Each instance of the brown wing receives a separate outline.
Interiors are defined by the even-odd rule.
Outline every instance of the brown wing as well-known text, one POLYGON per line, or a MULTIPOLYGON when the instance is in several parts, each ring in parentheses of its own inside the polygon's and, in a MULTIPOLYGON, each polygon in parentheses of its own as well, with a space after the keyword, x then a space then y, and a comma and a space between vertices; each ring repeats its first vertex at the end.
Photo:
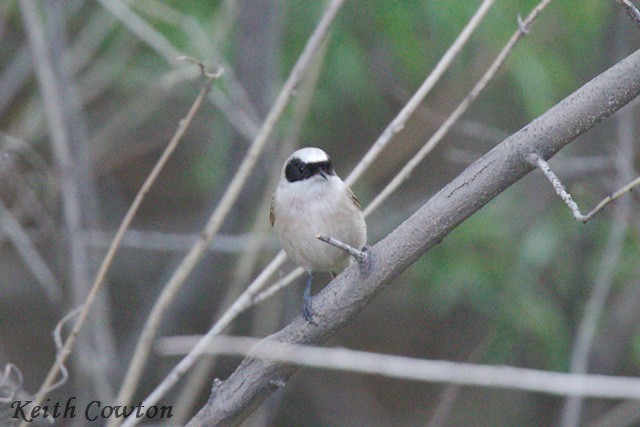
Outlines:
POLYGON ((274 202, 273 198, 272 198, 270 206, 270 223, 272 227, 273 227, 275 219, 274 206, 274 202))
POLYGON ((361 205, 357 197, 350 188, 347 188, 349 197, 350 197, 353 202, 358 209, 361 209, 361 205))

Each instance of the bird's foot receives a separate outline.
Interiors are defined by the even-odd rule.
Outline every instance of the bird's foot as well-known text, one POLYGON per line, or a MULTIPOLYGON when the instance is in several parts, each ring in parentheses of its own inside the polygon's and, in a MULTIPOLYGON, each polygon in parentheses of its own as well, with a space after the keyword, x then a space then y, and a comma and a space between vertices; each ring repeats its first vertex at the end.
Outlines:
POLYGON ((317 324, 313 319, 313 312, 311 306, 311 299, 304 301, 303 306, 301 313, 303 318, 308 322, 316 326, 317 326, 317 324))

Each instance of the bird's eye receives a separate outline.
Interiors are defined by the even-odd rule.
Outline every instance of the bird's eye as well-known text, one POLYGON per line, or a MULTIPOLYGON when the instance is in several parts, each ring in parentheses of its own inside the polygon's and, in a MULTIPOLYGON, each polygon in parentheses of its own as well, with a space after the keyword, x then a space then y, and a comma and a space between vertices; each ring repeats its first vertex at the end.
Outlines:
POLYGON ((285 170, 285 175, 286 179, 290 182, 294 182, 302 180, 307 178, 311 175, 310 172, 309 166, 305 163, 296 158, 294 158, 286 165, 285 170))

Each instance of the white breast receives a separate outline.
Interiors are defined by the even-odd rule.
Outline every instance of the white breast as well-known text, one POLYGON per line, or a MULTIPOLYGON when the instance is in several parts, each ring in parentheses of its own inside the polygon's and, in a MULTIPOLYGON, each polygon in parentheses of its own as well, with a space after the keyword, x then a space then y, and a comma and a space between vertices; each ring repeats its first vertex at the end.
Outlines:
POLYGON ((297 264, 309 272, 321 272, 332 271, 337 273, 350 264, 352 258, 340 250, 318 240, 315 236, 322 234, 335 238, 357 248, 361 248, 366 242, 366 226, 361 212, 352 199, 345 184, 336 176, 330 176, 328 181, 318 177, 292 183, 288 182, 281 183, 273 198, 275 215, 274 230, 288 256, 297 264))

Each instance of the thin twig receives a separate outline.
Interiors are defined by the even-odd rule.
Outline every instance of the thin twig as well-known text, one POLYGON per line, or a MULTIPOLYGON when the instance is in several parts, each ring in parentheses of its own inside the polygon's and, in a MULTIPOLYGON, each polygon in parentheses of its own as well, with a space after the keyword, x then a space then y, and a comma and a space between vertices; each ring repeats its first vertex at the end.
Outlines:
MULTIPOLYGON (((206 225, 202 233, 202 237, 192 248, 165 286, 148 319, 135 351, 117 400, 120 404, 127 405, 134 393, 151 350, 152 344, 165 311, 173 298, 204 253, 237 199, 257 160, 287 106, 292 95, 308 68, 312 59, 326 37, 333 21, 345 0, 332 0, 326 9, 318 25, 309 39, 267 116, 258 134, 206 225)), ((151 397, 158 398, 179 379, 172 371, 169 375, 144 402, 145 405, 152 405, 148 401, 151 397)), ((135 422, 132 418, 124 423, 135 422)))
POLYGON ((176 58, 180 57, 180 52, 161 34, 153 29, 153 27, 142 19, 124 3, 120 0, 97 0, 101 5, 120 20, 125 26, 142 40, 150 46, 166 60, 170 64, 175 65, 176 58))
POLYGON ((250 302, 251 306, 256 305, 265 300, 269 298, 273 295, 286 287, 288 287, 292 282, 305 273, 304 269, 297 267, 288 274, 280 279, 274 283, 268 288, 254 296, 250 302))
MULTIPOLYGON (((631 202, 628 198, 615 205, 613 212, 613 223, 599 265, 593 287, 580 321, 572 351, 569 370, 573 373, 584 374, 588 372, 593 345, 610 295, 614 280, 623 252, 624 242, 630 219, 631 202)), ((616 182, 622 183, 632 178, 635 173, 633 165, 634 153, 634 145, 636 138, 634 126, 636 120, 633 108, 629 107, 623 110, 616 116, 618 144, 615 159, 617 173, 616 182)), ((565 401, 560 424, 565 427, 576 427, 580 425, 583 403, 583 399, 578 396, 572 396, 565 401)), ((598 210, 597 206, 589 215, 593 216, 598 210)), ((598 206, 603 206, 607 203, 601 202, 598 206)))
POLYGON ((553 186, 556 192, 571 210, 573 215, 576 220, 585 223, 592 219, 595 215, 610 203, 640 185, 640 176, 605 198, 597 204, 595 208, 586 214, 582 214, 577 204, 573 199, 557 176, 550 167, 550 165, 538 154, 533 155, 536 165, 544 174, 553 186))
POLYGON ((361 262, 365 261, 367 257, 366 253, 347 244, 329 236, 323 235, 317 235, 316 237, 320 240, 341 250, 345 252, 356 259, 357 261, 361 262))
POLYGON ((368 205, 364 211, 364 215, 367 216, 372 212, 395 191, 406 180, 407 180, 413 171, 422 161, 437 145, 448 132, 453 125, 466 111, 473 102, 482 92, 493 78, 504 63, 518 40, 528 33, 535 20, 545 7, 549 4, 551 0, 543 0, 533 9, 524 21, 518 19, 518 28, 498 55, 494 61, 485 73, 469 93, 441 126, 417 153, 368 205))
MULTIPOLYGON (((240 134, 251 140, 256 139, 259 117, 249 100, 245 90, 236 79, 230 65, 226 63, 220 55, 214 60, 227 70, 226 87, 230 90, 228 94, 214 88, 210 92, 210 96, 214 103, 224 114, 228 120, 240 134), (229 97, 234 102, 229 102, 229 97)), ((175 58, 179 56, 179 53, 160 31, 155 29, 120 0, 114 1, 101 0, 101 4, 115 16, 139 38, 166 60, 169 65, 175 66, 175 58)), ((156 14, 161 10, 163 14, 163 21, 175 25, 181 22, 183 30, 188 33, 193 31, 193 27, 198 23, 163 4, 155 3, 145 9, 153 8, 156 14)), ((175 77, 181 81, 192 77, 183 75, 188 70, 176 70, 175 77)), ((216 43, 209 42, 207 54, 211 52, 211 46, 216 43)), ((156 16, 151 16, 155 19, 160 19, 156 16)), ((225 26, 231 23, 223 22, 225 26)))
POLYGON ((484 0, 474 15, 425 80, 409 101, 387 127, 374 143, 369 150, 345 180, 345 183, 350 186, 361 176, 386 146, 395 136, 399 132, 403 129, 406 123, 453 61, 457 55, 462 49, 472 34, 481 22, 493 4, 495 0, 484 0))
POLYGON ((4 373, 0 379, 0 390, 5 392, 5 389, 10 390, 8 396, 0 396, 0 403, 9 403, 13 401, 18 392, 22 389, 23 385, 23 377, 22 373, 18 367, 12 363, 7 363, 5 366, 4 373), (14 383, 11 379, 11 375, 14 371, 16 375, 16 380, 14 383))
MULTIPOLYGON (((149 231, 129 228, 121 243, 120 246, 148 251, 187 252, 198 237, 196 233, 178 233, 149 231)), ((208 251, 228 253, 238 253, 243 251, 252 238, 250 232, 238 235, 219 235, 210 244, 208 251)), ((108 248, 112 241, 114 232, 110 232, 97 230, 87 230, 84 235, 88 245, 99 248, 108 248)), ((277 243, 269 241, 263 247, 270 249, 277 249, 277 243)))
POLYGON ((54 380, 64 365, 65 360, 71 352, 80 331, 106 277, 107 272, 113 261, 115 254, 126 231, 130 225, 144 198, 148 192, 189 126, 193 118, 199 109, 212 82, 206 81, 185 118, 180 123, 174 135, 151 172, 143 184, 126 214, 102 263, 86 299, 82 306, 82 310, 63 346, 59 349, 56 361, 50 370, 35 399, 35 406, 40 405, 54 380))
MULTIPOLYGON (((631 399, 640 400, 640 378, 597 375, 589 375, 547 371, 506 366, 499 366, 421 359, 341 348, 329 348, 307 345, 300 345, 246 337, 217 336, 205 350, 210 353, 240 355, 314 368, 370 374, 393 378, 417 381, 502 388, 564 396, 574 395, 612 399, 631 399)), ((162 338, 158 343, 158 352, 164 356, 173 356, 183 354, 193 345, 199 342, 201 337, 196 336, 162 338)))
MULTIPOLYGON (((36 3, 28 0, 20 0, 19 3, 31 49, 33 62, 41 93, 55 160, 60 177, 59 183, 63 201, 64 224, 69 238, 70 279, 74 298, 78 300, 84 295, 88 281, 88 259, 81 233, 82 219, 82 206, 76 173, 77 165, 72 152, 63 109, 64 104, 61 92, 59 77, 56 73, 43 23, 36 3)), ((56 377, 68 354, 56 354, 56 360, 35 399, 37 406, 43 401, 44 395, 56 377)), ((27 421, 23 421, 20 425, 25 426, 27 421)))
POLYGON ((640 12, 633 3, 632 4, 630 0, 615 0, 622 5, 625 11, 630 18, 638 24, 640 25, 640 12))
MULTIPOLYGON (((250 302, 267 281, 287 258, 285 253, 281 250, 268 266, 262 271, 254 281, 240 296, 190 352, 175 366, 161 383, 144 400, 142 404, 145 406, 157 403, 178 381, 193 365, 197 360, 205 351, 211 340, 224 331, 237 316, 251 306, 250 302)), ((123 427, 134 425, 138 422, 130 417, 122 423, 123 427)))
POLYGON ((176 59, 179 61, 186 61, 198 66, 200 70, 201 75, 210 80, 214 80, 220 78, 224 72, 224 68, 220 67, 214 72, 209 72, 205 67, 204 63, 197 59, 189 56, 180 56, 176 59))

